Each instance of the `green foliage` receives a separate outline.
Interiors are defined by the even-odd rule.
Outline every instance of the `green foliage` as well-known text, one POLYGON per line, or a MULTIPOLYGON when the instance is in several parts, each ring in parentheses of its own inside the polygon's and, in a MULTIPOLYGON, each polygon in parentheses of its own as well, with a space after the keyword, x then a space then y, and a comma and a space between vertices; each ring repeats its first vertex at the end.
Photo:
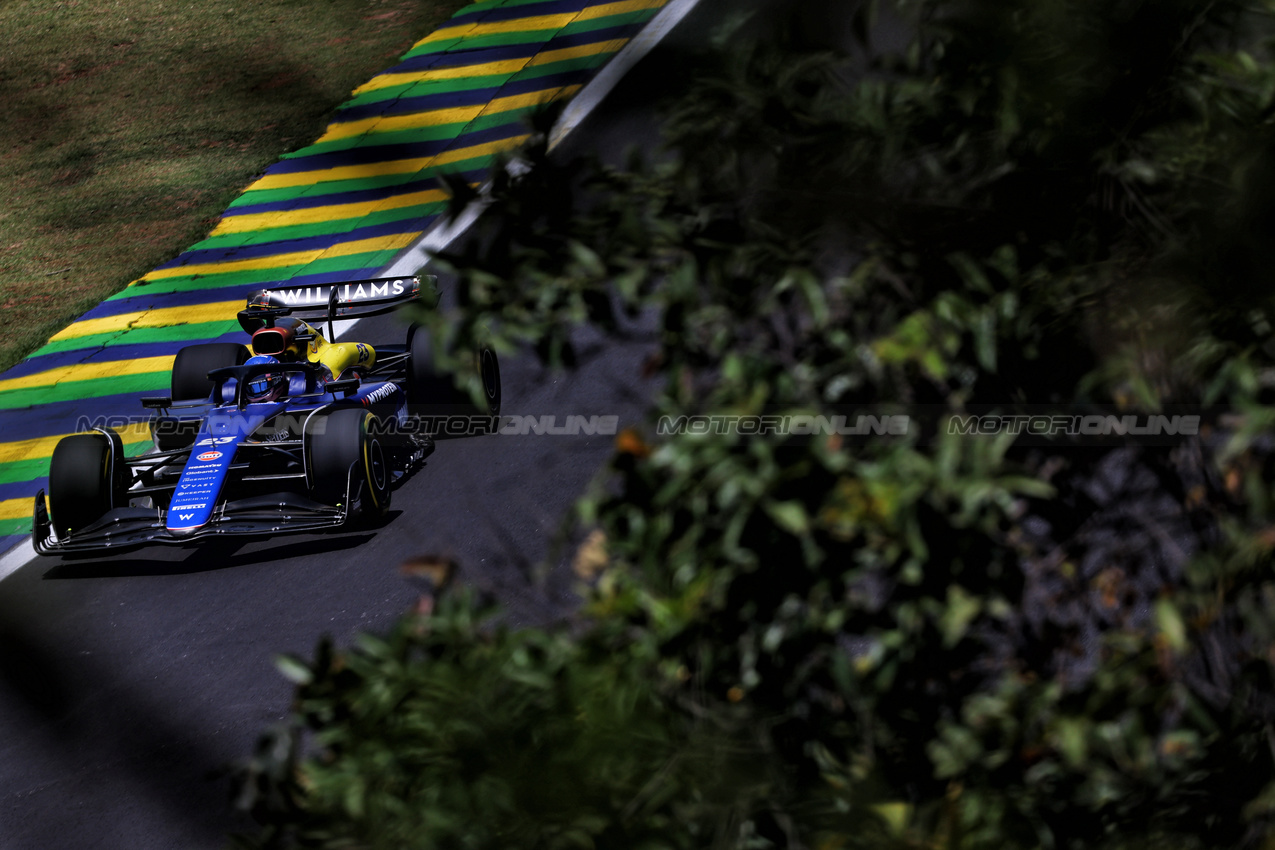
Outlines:
POLYGON ((711 722, 673 713, 665 701, 676 701, 681 684, 676 677, 662 683, 652 659, 630 658, 614 663, 614 647, 600 640, 537 630, 512 631, 492 623, 492 613, 466 592, 444 598, 431 617, 407 617, 386 637, 363 636, 350 651, 338 652, 326 641, 319 646, 314 662, 287 656, 279 660, 280 670, 297 685, 294 723, 263 736, 255 757, 243 766, 238 803, 266 826, 258 836, 237 836, 241 847, 534 848, 613 846, 680 849, 710 843, 715 834, 739 829, 739 816, 767 783, 757 755, 765 744, 742 723, 742 711, 719 711, 711 722), (303 746, 302 729, 313 733, 303 746))
MULTIPOLYGON (((823 417, 858 410, 912 415, 909 433, 883 437, 625 433, 604 478, 575 517, 590 534, 576 561, 591 578, 581 624, 535 638, 562 649, 562 673, 641 685, 627 718, 651 724, 652 752, 733 753, 733 772, 655 767, 604 735, 570 767, 586 774, 613 758, 626 767, 598 787, 630 788, 645 776, 677 800, 724 799, 723 807, 651 809, 642 838, 615 836, 616 808, 579 803, 610 825, 589 833, 600 847, 651 841, 746 847, 1200 845, 1268 840, 1275 796, 1270 743, 1275 727, 1272 453, 1270 241, 1275 66, 1262 33, 1272 9, 1229 3, 925 2, 894 4, 916 34, 906 48, 848 57, 803 43, 774 11, 753 29, 782 35, 749 45, 747 25, 668 112, 669 161, 596 170, 588 205, 576 210, 561 190, 573 168, 529 149, 535 168, 521 180, 500 180, 479 250, 445 258, 462 278, 458 309, 425 318, 459 352, 482 336, 506 351, 529 345, 548 362, 570 366, 572 329, 585 322, 615 333, 644 313, 658 316, 657 370, 666 378, 652 420, 710 413, 823 417), (947 418, 971 411, 1159 411, 1185 404, 1208 410, 1205 433, 1163 443, 1039 441, 948 432, 947 418)), ((481 772, 441 771, 402 793, 403 804, 434 812, 442 786, 522 781, 489 764, 481 772)), ((502 752, 503 724, 526 733, 586 699, 573 691, 550 711, 495 712, 483 745, 502 752)), ((531 837, 570 817, 549 806, 517 827, 531 837)), ((467 706, 422 708, 421 720, 445 729, 467 706)), ((306 715, 319 736, 346 732, 346 722, 306 715)), ((879 36, 865 11, 854 23, 864 40, 879 36)), ((323 757, 305 763, 302 776, 326 776, 323 757)), ((471 650, 460 640, 450 663, 462 669, 471 650)), ((357 769, 337 784, 343 794, 366 774, 357 769)))
MULTIPOLYGON (((293 658, 282 659, 279 666, 298 686, 296 716, 315 732, 312 745, 321 756, 309 762, 300 782, 288 782, 286 799, 269 793, 266 773, 257 774, 257 785, 246 785, 244 802, 278 826, 266 845, 289 838, 299 846, 328 847, 358 846, 387 847, 590 846, 592 838, 612 827, 629 806, 636 814, 652 802, 639 796, 643 782, 672 756, 664 729, 649 721, 649 694, 632 677, 634 668, 607 668, 583 664, 581 649, 564 635, 530 631, 482 630, 484 613, 465 599, 448 598, 432 619, 406 619, 386 638, 362 637, 354 650, 339 654, 325 642, 312 663, 293 658)), ((294 763, 299 756, 292 732, 282 731, 257 764, 262 772, 280 761, 294 763)), ((663 802, 659 788, 654 807, 663 802)))

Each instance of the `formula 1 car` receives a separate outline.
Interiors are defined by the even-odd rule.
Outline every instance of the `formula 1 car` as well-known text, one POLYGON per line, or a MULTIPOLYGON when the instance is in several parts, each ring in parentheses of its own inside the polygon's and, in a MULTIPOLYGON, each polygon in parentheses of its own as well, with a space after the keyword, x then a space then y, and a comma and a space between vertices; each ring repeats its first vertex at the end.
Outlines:
MULTIPOLYGON (((458 401, 453 382, 433 369, 430 343, 423 328, 409 327, 406 344, 373 346, 363 343, 335 341, 334 322, 382 314, 421 299, 421 277, 374 279, 263 290, 251 296, 238 321, 251 336, 249 343, 208 343, 181 348, 173 364, 170 397, 142 399, 143 407, 156 411, 150 421, 154 451, 126 458, 119 433, 106 427, 62 438, 51 457, 47 501, 43 489, 35 496, 33 542, 39 554, 115 550, 151 543, 181 543, 221 535, 266 535, 337 528, 358 517, 376 517, 386 512, 395 483, 433 449, 433 438, 416 427, 420 412, 458 401), (328 338, 304 320, 327 319, 328 338)), ((474 358, 484 398, 476 413, 498 417, 501 397, 499 365, 494 351, 483 346, 474 358)))

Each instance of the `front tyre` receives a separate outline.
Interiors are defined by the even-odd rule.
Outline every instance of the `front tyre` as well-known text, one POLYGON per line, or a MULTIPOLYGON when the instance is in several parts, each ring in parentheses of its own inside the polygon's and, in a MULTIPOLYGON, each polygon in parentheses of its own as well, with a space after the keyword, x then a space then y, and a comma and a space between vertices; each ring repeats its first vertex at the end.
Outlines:
POLYGON ((69 435, 59 441, 51 457, 48 490, 48 503, 51 523, 55 532, 61 537, 74 534, 98 521, 109 511, 127 504, 127 491, 121 478, 122 448, 103 433, 69 435))
POLYGON ((315 417, 307 427, 307 463, 312 492, 316 500, 330 504, 339 504, 345 501, 348 484, 357 495, 361 490, 359 513, 366 517, 384 516, 390 505, 392 474, 387 447, 377 428, 377 418, 367 410, 348 408, 334 411, 322 417, 315 417))

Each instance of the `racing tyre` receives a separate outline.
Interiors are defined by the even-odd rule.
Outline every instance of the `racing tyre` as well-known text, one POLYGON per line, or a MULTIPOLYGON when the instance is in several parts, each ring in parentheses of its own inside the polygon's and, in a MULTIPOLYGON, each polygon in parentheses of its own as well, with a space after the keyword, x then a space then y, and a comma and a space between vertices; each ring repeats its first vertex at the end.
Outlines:
POLYGON ((458 436, 490 433, 501 410, 502 394, 499 361, 494 349, 484 344, 475 355, 472 374, 478 377, 482 395, 480 404, 476 406, 471 396, 457 387, 454 381, 435 367, 428 331, 415 326, 409 334, 408 349, 410 356, 408 367, 407 388, 411 416, 428 419, 430 428, 436 436, 458 436), (475 423, 474 416, 483 417, 475 423))
MULTIPOLYGON (((408 367, 407 386, 409 403, 432 415, 444 415, 450 413, 472 414, 475 410, 473 402, 467 393, 458 390, 453 380, 435 367, 429 332, 423 328, 413 327, 409 333, 408 348, 410 355, 408 367)), ((495 350, 483 345, 475 356, 474 371, 479 377, 483 393, 483 403, 477 410, 478 414, 495 416, 499 415, 502 398, 499 361, 495 350)))
POLYGON ((484 415, 495 417, 500 415, 502 395, 498 357, 494 349, 484 346, 479 351, 477 355, 477 370, 483 392, 483 404, 479 411, 484 415))
POLYGON ((322 417, 323 428, 315 428, 307 434, 309 474, 313 493, 317 500, 330 504, 338 504, 344 501, 350 469, 354 466, 353 482, 357 494, 360 483, 362 487, 359 512, 366 517, 383 516, 390 504, 392 475, 387 448, 376 427, 377 419, 372 413, 361 409, 347 408, 337 410, 322 417))
POLYGON ((249 351, 245 346, 234 343, 206 343, 181 348, 174 361, 171 378, 171 396, 174 401, 204 400, 210 397, 215 383, 207 377, 209 371, 230 366, 242 365, 249 358, 249 351))
POLYGON ((57 443, 51 458, 47 497, 51 522, 56 533, 61 536, 77 532, 99 520, 113 508, 127 504, 127 489, 122 480, 123 464, 122 446, 101 433, 68 435, 57 443))
POLYGON ((448 408, 456 401, 457 393, 449 377, 439 372, 435 367, 431 340, 428 330, 414 325, 409 332, 407 348, 409 355, 406 385, 410 413, 415 416, 426 416, 445 415, 452 411, 448 408))

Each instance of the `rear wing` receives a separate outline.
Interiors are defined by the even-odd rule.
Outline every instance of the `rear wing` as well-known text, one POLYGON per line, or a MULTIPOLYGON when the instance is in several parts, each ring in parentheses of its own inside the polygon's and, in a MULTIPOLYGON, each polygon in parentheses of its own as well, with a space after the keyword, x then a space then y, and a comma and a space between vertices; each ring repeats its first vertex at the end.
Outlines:
POLYGON ((292 316, 307 320, 325 320, 330 324, 337 320, 362 318, 384 314, 413 302, 432 304, 438 301, 437 277, 433 275, 375 278, 331 284, 309 284, 271 288, 256 293, 249 299, 247 307, 238 314, 240 323, 249 333, 264 325, 272 325, 275 317, 292 316))

